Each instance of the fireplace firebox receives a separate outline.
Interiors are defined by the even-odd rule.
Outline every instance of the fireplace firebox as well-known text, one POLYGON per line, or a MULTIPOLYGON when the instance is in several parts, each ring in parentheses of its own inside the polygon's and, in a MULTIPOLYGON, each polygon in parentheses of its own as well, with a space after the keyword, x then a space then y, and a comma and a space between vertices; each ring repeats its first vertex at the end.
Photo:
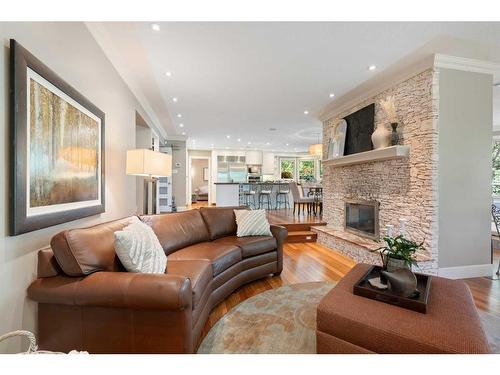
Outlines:
POLYGON ((349 200, 345 202, 345 230, 352 233, 375 240, 379 240, 379 202, 374 201, 354 200, 349 200))

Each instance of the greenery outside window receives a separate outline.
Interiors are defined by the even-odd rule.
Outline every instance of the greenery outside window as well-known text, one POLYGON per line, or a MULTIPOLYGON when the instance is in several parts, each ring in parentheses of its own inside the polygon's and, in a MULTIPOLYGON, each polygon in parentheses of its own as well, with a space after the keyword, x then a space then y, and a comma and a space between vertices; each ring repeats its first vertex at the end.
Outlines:
POLYGON ((492 192, 493 196, 498 197, 500 196, 500 140, 494 140, 492 150, 492 192))
POLYGON ((300 180, 309 181, 314 181, 315 179, 315 160, 313 159, 308 159, 304 160, 299 160, 299 166, 298 170, 299 174, 299 178, 300 180))
POLYGON ((295 174, 296 160, 297 159, 291 158, 280 158, 280 178, 283 179, 294 179, 295 174))

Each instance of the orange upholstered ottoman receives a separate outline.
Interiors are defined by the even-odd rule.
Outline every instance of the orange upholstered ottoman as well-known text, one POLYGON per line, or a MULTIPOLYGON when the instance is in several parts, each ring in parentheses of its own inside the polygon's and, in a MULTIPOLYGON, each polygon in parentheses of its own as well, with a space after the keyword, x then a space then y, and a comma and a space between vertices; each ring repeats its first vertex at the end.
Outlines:
POLYGON ((490 353, 490 349, 485 335, 468 286, 462 281, 433 277, 428 303, 427 313, 423 314, 359 296, 353 294, 353 286, 367 271, 370 266, 366 264, 358 264, 321 300, 317 312, 317 353, 490 353))

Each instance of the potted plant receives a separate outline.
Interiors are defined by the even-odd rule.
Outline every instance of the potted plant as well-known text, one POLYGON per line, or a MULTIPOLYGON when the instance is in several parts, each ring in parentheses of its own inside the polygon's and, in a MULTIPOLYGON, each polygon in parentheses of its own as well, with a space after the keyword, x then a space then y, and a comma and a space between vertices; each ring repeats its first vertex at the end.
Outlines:
POLYGON ((416 256, 416 251, 423 248, 423 242, 419 244, 413 241, 406 239, 403 235, 399 235, 396 237, 386 236, 382 239, 386 242, 386 245, 372 251, 378 251, 381 257, 383 269, 389 272, 392 272, 400 268, 406 268, 410 270, 412 265, 417 265, 416 256))

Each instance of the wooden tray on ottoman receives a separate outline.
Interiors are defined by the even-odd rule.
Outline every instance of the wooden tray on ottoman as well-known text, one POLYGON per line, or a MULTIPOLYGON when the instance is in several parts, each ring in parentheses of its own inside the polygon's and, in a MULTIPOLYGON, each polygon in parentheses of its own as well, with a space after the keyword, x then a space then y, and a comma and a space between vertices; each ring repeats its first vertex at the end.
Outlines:
POLYGON ((372 278, 379 277, 382 267, 378 266, 372 266, 358 282, 354 284, 353 289, 354 294, 410 310, 425 314, 427 311, 427 306, 432 276, 418 273, 414 273, 417 279, 417 288, 420 292, 419 298, 406 298, 394 294, 389 290, 381 290, 374 287, 369 284, 368 280, 372 278))

